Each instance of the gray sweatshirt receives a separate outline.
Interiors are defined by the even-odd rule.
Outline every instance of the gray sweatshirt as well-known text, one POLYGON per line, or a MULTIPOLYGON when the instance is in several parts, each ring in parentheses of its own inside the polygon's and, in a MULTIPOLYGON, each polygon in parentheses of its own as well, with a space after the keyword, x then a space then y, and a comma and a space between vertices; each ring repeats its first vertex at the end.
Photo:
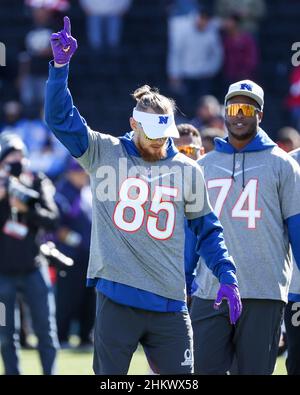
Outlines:
MULTIPOLYGON (((282 150, 260 129, 257 135, 242 152, 235 152, 227 140, 216 139, 216 150, 207 154, 199 163, 203 166, 205 179, 208 189, 211 203, 223 226, 226 245, 237 266, 237 277, 242 298, 270 299, 287 301, 292 269, 290 249, 287 228, 285 220, 290 217, 300 213, 300 170, 298 164, 286 153, 282 150)), ((205 264, 199 260, 196 281, 198 288, 195 295, 205 299, 214 299, 218 287, 218 283, 208 270, 205 264)))

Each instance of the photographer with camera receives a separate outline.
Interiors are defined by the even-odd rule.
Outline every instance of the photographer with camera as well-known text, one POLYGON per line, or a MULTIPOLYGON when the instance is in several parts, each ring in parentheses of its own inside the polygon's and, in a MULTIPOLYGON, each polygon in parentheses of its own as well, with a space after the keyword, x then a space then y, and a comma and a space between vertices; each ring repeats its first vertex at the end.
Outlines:
POLYGON ((54 230, 58 219, 58 210, 53 198, 55 190, 50 180, 42 174, 35 174, 26 170, 26 147, 20 138, 16 135, 4 133, 0 135, 0 249, 1 253, 0 266, 0 301, 6 306, 6 326, 0 326, 0 336, 1 352, 5 369, 5 374, 20 374, 19 362, 17 352, 18 344, 16 335, 18 324, 15 320, 14 312, 17 293, 21 293, 30 310, 33 328, 38 340, 38 349, 44 374, 53 374, 58 342, 56 333, 55 310, 55 304, 49 276, 48 267, 44 264, 39 242, 44 232, 54 230))

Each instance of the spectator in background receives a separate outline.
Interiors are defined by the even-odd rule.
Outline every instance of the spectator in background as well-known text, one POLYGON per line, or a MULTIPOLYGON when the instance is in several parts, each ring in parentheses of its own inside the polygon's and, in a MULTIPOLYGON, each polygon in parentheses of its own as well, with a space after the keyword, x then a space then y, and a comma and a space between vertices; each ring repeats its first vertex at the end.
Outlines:
MULTIPOLYGON (((33 119, 23 117, 23 107, 18 101, 9 101, 4 103, 3 108, 3 122, 0 128, 0 133, 6 133, 14 134, 20 137, 27 147, 28 169, 36 173, 41 172, 45 174, 52 179, 56 178, 63 170, 67 157, 69 157, 68 152, 57 141, 49 131, 46 126, 39 118, 33 119)), ((29 322, 27 318, 27 309, 20 296, 18 304, 20 315, 20 343, 23 348, 32 348, 27 340, 30 329, 29 322)), ((29 115, 34 115, 32 110, 29 115)))
POLYGON ((198 98, 203 95, 211 93, 213 86, 213 79, 219 71, 221 67, 223 59, 223 53, 222 44, 216 29, 212 29, 210 26, 211 17, 208 11, 202 9, 201 13, 187 15, 180 25, 180 31, 178 30, 177 38, 169 45, 167 71, 170 87, 174 90, 178 92, 180 91, 186 95, 186 105, 188 109, 193 109, 198 98))
MULTIPOLYGON (((92 344, 90 335, 94 324, 95 312, 95 289, 85 287, 85 281, 88 264, 91 227, 91 219, 86 210, 86 201, 82 193, 83 189, 88 183, 88 177, 84 170, 75 160, 71 160, 63 178, 57 186, 56 201, 60 211, 60 225, 57 234, 57 246, 60 251, 74 260, 74 265, 64 272, 65 276, 58 275, 56 286, 57 319, 58 335, 62 348, 69 347, 69 338, 72 320, 77 320, 79 324, 79 328, 80 348, 90 347, 92 344)), ((93 210, 90 204, 89 211, 93 210)))
POLYGON ((259 29, 259 25, 261 20, 264 16, 266 12, 266 5, 264 0, 216 0, 215 7, 215 11, 216 15, 222 18, 226 18, 234 13, 238 15, 241 19, 241 25, 244 30, 254 35, 258 33, 259 29))
POLYGON ((300 132, 300 65, 299 67, 293 68, 290 75, 290 84, 288 98, 287 96, 286 103, 288 108, 290 112, 291 121, 293 126, 300 132))
POLYGON ((225 19, 223 24, 224 34, 224 73, 223 71, 226 86, 238 80, 251 79, 255 79, 258 65, 258 49, 255 40, 251 34, 242 30, 240 25, 241 17, 237 14, 232 14, 225 19))
POLYGON ((82 7, 86 14, 86 25, 88 42, 92 49, 97 50, 108 48, 114 50, 118 48, 120 43, 123 25, 123 15, 127 12, 131 5, 132 0, 80 0, 81 7, 82 7))
POLYGON ((177 125, 177 129, 179 133, 180 137, 174 140, 176 146, 179 151, 192 159, 197 160, 204 154, 204 151, 202 145, 201 137, 199 132, 193 125, 185 123, 186 124, 177 125))
POLYGON ((29 164, 30 171, 38 172, 40 171, 44 173, 53 180, 57 178, 64 170, 66 162, 70 156, 68 152, 61 143, 57 141, 42 120, 37 111, 33 108, 27 111, 28 118, 22 117, 22 108, 18 102, 7 102, 4 106, 4 123, 1 132, 12 132, 18 135, 25 144, 28 152, 29 164))
POLYGON ((278 131, 277 136, 277 140, 276 142, 280 148, 282 148, 284 151, 289 152, 296 149, 300 147, 300 137, 299 132, 295 129, 291 127, 283 127, 278 131))
POLYGON ((20 103, 16 101, 9 101, 4 103, 3 108, 3 122, 1 126, 0 127, 0 133, 4 132, 15 133, 17 128, 18 123, 21 117, 22 109, 22 107, 20 103))
POLYGON ((211 95, 205 95, 200 98, 196 108, 195 117, 189 122, 199 130, 209 127, 217 127, 224 128, 224 121, 222 115, 221 106, 217 98, 211 95))
POLYGON ((201 135, 202 143, 205 153, 207 153, 215 149, 215 145, 214 140, 216 137, 223 138, 225 137, 225 133, 223 129, 218 128, 214 128, 210 127, 212 128, 206 128, 201 130, 201 135))
MULTIPOLYGON (((9 101, 3 104, 3 123, 0 128, 0 133, 11 134, 17 134, 18 124, 21 118, 22 114, 22 107, 20 103, 16 101, 9 101)), ((19 333, 20 341, 21 348, 32 349, 32 346, 28 342, 28 337, 30 330, 30 326, 27 318, 28 314, 28 308, 25 304, 21 295, 18 295, 16 304, 20 314, 20 335, 19 333)))
POLYGON ((69 0, 25 0, 25 4, 28 6, 33 7, 44 7, 48 9, 53 11, 64 12, 69 8, 69 0))
MULTIPOLYGON (((199 11, 199 4, 197 0, 174 0, 167 3, 168 25, 168 40, 169 54, 172 55, 173 51, 175 51, 179 44, 180 46, 182 28, 184 30, 187 23, 187 16, 195 16, 199 11)), ((170 82, 172 90, 175 94, 178 93, 180 94, 183 88, 181 82, 176 80, 171 79, 170 82)))
POLYGON ((38 339, 38 349, 44 374, 54 374, 55 368, 56 351, 58 344, 56 333, 55 312, 55 304, 47 266, 44 265, 39 249, 40 245, 39 241, 42 234, 49 231, 53 231, 57 225, 58 211, 54 201, 54 186, 42 173, 36 174, 28 171, 25 164, 26 160, 26 147, 18 136, 3 132, 0 137, 0 244, 1 257, 0 262, 0 300, 6 307, 6 326, 0 326, 0 334, 1 352, 4 364, 5 374, 12 375, 20 374, 18 355, 18 321, 15 316, 15 305, 17 293, 21 293, 30 309, 34 331, 38 339))
POLYGON ((197 0, 168 0, 167 3, 167 11, 169 15, 169 18, 173 18, 185 16, 190 14, 194 14, 198 12, 199 10, 199 3, 201 3, 197 0))
POLYGON ((19 71, 17 83, 19 90, 21 102, 26 106, 40 108, 44 102, 44 89, 47 76, 45 73, 51 54, 50 36, 53 31, 52 29, 53 19, 52 21, 53 11, 42 4, 35 4, 37 5, 31 8, 33 25, 31 30, 26 35, 24 44, 25 46, 25 51, 19 54, 19 71))

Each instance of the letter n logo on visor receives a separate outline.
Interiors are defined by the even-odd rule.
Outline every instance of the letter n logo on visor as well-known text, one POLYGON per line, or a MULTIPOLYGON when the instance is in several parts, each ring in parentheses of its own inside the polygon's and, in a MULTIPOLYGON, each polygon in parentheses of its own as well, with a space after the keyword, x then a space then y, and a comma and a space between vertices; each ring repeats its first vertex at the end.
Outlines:
POLYGON ((253 91, 252 90, 252 86, 248 84, 244 83, 242 83, 240 88, 243 90, 253 91))
POLYGON ((167 124, 168 122, 168 118, 170 117, 166 116, 159 116, 159 124, 167 124))

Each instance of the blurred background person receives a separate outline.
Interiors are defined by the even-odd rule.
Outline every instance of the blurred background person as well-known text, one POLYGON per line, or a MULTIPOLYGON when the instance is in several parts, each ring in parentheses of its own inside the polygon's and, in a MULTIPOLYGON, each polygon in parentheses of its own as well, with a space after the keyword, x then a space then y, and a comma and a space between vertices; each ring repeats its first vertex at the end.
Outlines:
POLYGON ((198 101, 195 112, 195 116, 191 119, 190 123, 194 126, 199 130, 209 127, 217 127, 224 128, 224 120, 222 114, 222 108, 218 100, 215 96, 211 95, 203 95, 198 101))
POLYGON ((57 323, 59 340, 62 348, 70 348, 69 339, 71 331, 71 324, 76 320, 79 325, 79 347, 83 350, 92 346, 91 332, 94 324, 95 314, 95 289, 85 286, 89 255, 91 224, 91 204, 87 205, 86 192, 84 189, 88 183, 88 176, 81 166, 73 159, 71 159, 65 172, 63 177, 57 185, 56 201, 58 205, 60 213, 59 228, 56 235, 57 246, 60 251, 74 260, 74 265, 66 271, 58 273, 56 285, 57 323), (87 207, 89 207, 89 213, 87 215, 87 207))
POLYGON ((300 147, 300 136, 299 132, 295 129, 291 127, 282 127, 277 133, 277 138, 276 142, 280 148, 282 148, 284 151, 289 152, 296 149, 300 147))
POLYGON ((57 12, 65 12, 69 9, 70 5, 70 4, 69 0, 25 0, 25 4, 30 7, 44 7, 52 11, 57 12))
POLYGON ((204 149, 205 153, 207 153, 215 149, 215 145, 214 140, 216 137, 223 138, 225 137, 225 133, 223 129, 210 127, 211 128, 205 128, 201 130, 201 133, 202 145, 204 149))
POLYGON ((4 111, 4 122, 0 131, 1 133, 8 132, 12 132, 18 135, 25 144, 28 153, 29 165, 30 170, 34 172, 38 172, 40 171, 46 174, 51 180, 55 180, 64 170, 66 164, 70 156, 69 154, 63 145, 55 139, 42 119, 44 115, 36 108, 27 109, 26 114, 22 110, 21 104, 15 101, 11 101, 4 104, 3 113, 4 111))
POLYGON ((12 100, 11 101, 5 102, 2 109, 3 115, 3 120, 0 126, 0 133, 4 132, 15 133, 22 113, 22 107, 21 105, 18 101, 12 100))
POLYGON ((290 83, 288 95, 286 100, 286 104, 290 114, 290 119, 293 126, 300 132, 300 66, 295 68, 293 68, 291 72, 289 77, 290 83))
POLYGON ((10 134, 0 134, 0 172, 1 176, 0 195, 0 248, 1 252, 0 267, 0 299, 6 308, 6 326, 0 326, 0 335, 1 353, 6 375, 20 374, 19 362, 17 349, 19 348, 18 335, 19 323, 15 316, 15 308, 17 292, 21 294, 30 310, 34 332, 38 339, 38 349, 44 374, 53 374, 55 369, 56 350, 58 346, 56 334, 55 311, 55 303, 49 276, 48 267, 44 265, 40 252, 40 238, 45 231, 50 231, 55 228, 58 215, 57 207, 54 201, 54 188, 50 180, 41 174, 34 174, 26 170, 26 149, 24 144, 18 136, 10 134))
POLYGON ((257 79, 258 59, 258 47, 252 35, 241 28, 241 17, 236 13, 227 16, 223 22, 223 27, 224 63, 223 74, 225 86, 227 86, 235 81, 247 79, 257 79))
POLYGON ((103 50, 107 49, 114 50, 118 49, 120 45, 122 35, 123 23, 123 15, 129 10, 132 0, 79 0, 82 8, 86 14, 86 23, 88 43, 93 50, 103 50))
POLYGON ((185 123, 186 124, 182 124, 176 126, 179 133, 180 137, 174 140, 176 146, 179 151, 192 159, 197 160, 204 154, 204 151, 202 145, 201 137, 199 132, 193 125, 185 123))
POLYGON ((168 49, 167 71, 170 88, 184 95, 185 111, 193 113, 195 109, 195 104, 200 96, 212 93, 214 86, 213 81, 220 69, 223 61, 223 47, 218 32, 210 27, 211 15, 209 11, 203 9, 196 14, 190 14, 185 17, 185 21, 181 24, 181 28, 177 38, 168 49))
MULTIPOLYGON (((167 2, 168 26, 168 50, 169 62, 173 61, 170 59, 173 55, 174 51, 180 46, 182 30, 186 29, 186 26, 188 19, 187 17, 191 16, 195 18, 199 11, 199 2, 196 0, 172 0, 167 2)), ((169 81, 170 87, 174 93, 182 94, 184 88, 181 80, 171 78, 169 81)), ((170 64, 168 67, 172 67, 170 64)))
POLYGON ((264 0, 215 0, 215 11, 216 15, 222 18, 225 18, 235 13, 241 18, 241 25, 244 30, 252 34, 257 35, 260 27, 261 20, 265 15, 267 10, 266 8, 266 4, 264 0))
POLYGON ((19 54, 19 72, 17 80, 20 98, 23 105, 27 107, 36 106, 34 107, 40 108, 44 102, 44 88, 47 77, 46 71, 51 55, 50 37, 53 30, 53 11, 44 5, 43 2, 37 2, 30 8, 32 19, 32 24, 31 28, 25 36, 24 45, 25 50, 19 54))

